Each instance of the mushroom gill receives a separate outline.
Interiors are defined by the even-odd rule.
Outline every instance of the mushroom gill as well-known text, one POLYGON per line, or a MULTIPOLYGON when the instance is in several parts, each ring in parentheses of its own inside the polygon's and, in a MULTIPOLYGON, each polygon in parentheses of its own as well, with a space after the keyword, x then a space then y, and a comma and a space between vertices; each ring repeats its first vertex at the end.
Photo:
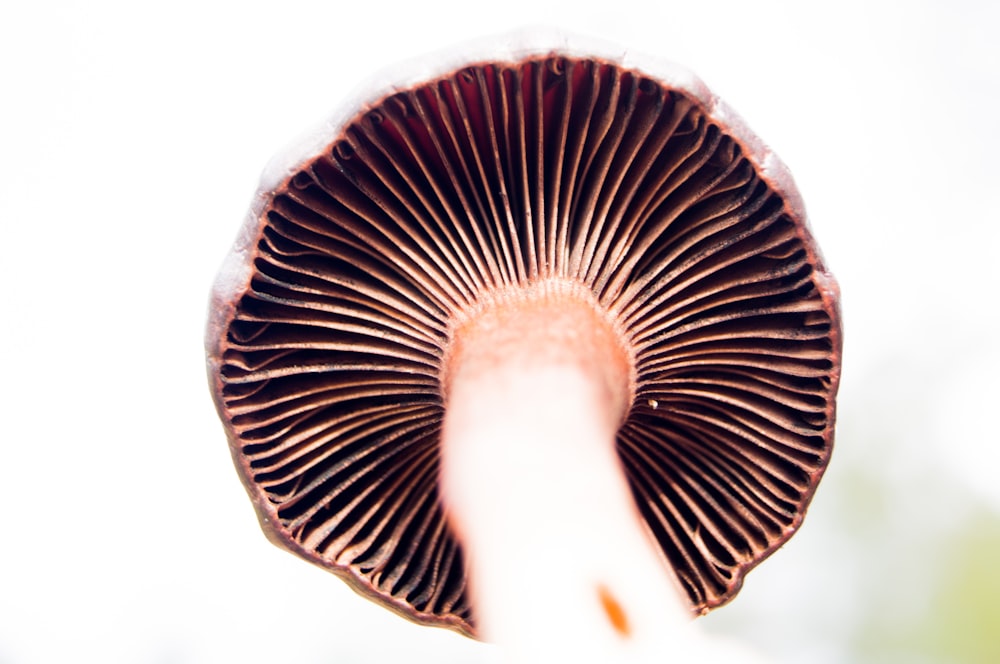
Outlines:
POLYGON ((274 190, 257 223, 248 285, 236 296, 215 347, 214 395, 229 434, 233 457, 271 539, 339 575, 359 591, 414 619, 475 633, 462 548, 448 526, 437 485, 443 405, 442 372, 454 325, 495 298, 550 281, 569 282, 586 290, 623 337, 634 362, 634 397, 617 437, 617 450, 642 517, 698 613, 724 603, 738 591, 745 573, 792 536, 830 457, 841 338, 834 283, 823 267, 789 178, 765 167, 765 153, 741 126, 726 127, 701 89, 674 86, 602 59, 553 54, 519 61, 475 64, 382 98, 350 119, 327 150, 306 162, 274 190))

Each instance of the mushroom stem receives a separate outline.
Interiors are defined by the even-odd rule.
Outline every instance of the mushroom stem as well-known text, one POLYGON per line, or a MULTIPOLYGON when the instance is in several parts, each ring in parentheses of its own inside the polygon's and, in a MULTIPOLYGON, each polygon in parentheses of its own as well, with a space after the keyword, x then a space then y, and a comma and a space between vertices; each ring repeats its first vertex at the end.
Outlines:
POLYGON ((445 362, 446 413, 443 434, 442 491, 449 518, 469 558, 471 591, 477 626, 484 638, 500 645, 509 661, 662 661, 664 652, 677 652, 678 629, 689 621, 690 608, 643 527, 615 449, 616 433, 631 403, 635 380, 632 359, 614 326, 585 290, 565 281, 549 281, 499 295, 453 329, 452 345, 445 362))

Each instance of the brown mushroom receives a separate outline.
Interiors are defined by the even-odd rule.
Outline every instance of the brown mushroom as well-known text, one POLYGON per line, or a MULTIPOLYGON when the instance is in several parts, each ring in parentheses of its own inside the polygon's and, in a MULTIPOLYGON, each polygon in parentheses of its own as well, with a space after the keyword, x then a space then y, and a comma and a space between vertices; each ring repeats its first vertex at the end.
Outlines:
POLYGON ((650 74, 600 58, 549 52, 507 61, 477 62, 377 98, 337 128, 332 142, 262 188, 243 235, 216 286, 207 341, 212 388, 237 467, 271 541, 343 577, 354 589, 412 619, 475 635, 484 618, 491 637, 506 630, 495 606, 508 607, 519 579, 540 583, 520 608, 535 622, 550 614, 549 600, 590 606, 615 638, 627 641, 670 615, 675 586, 691 614, 703 613, 733 598, 746 572, 786 541, 797 528, 830 456, 840 357, 840 329, 836 285, 821 262, 794 185, 781 163, 695 78, 650 74), (599 552, 569 553, 560 544, 577 539, 594 543, 599 552), (577 576, 556 569, 567 560, 577 563, 577 576), (582 587, 569 598, 558 578, 582 587), (497 560, 499 549, 515 551, 512 559, 497 560), (637 584, 634 570, 655 570, 637 584))

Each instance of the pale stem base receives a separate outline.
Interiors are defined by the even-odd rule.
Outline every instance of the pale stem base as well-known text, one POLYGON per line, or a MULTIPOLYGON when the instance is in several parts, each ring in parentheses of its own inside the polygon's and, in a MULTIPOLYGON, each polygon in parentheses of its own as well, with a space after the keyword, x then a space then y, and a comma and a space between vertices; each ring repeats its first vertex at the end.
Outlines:
MULTIPOLYGON (((590 305, 570 299, 569 309, 557 314, 521 304, 489 314, 462 332, 462 345, 451 359, 443 440, 442 489, 449 517, 469 557, 473 606, 482 637, 501 646, 508 661, 549 663, 558 661, 659 662, 674 660, 691 616, 688 603, 642 525, 615 449, 615 434, 628 403, 629 375, 618 349, 609 346, 605 321, 595 321, 590 305)), ((540 298, 550 305, 551 293, 540 298)))

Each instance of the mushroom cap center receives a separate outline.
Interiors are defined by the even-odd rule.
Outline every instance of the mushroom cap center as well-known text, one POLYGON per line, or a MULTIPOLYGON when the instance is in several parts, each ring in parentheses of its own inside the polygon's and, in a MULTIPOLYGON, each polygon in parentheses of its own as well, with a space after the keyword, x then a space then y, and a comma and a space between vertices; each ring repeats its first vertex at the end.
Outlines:
POLYGON ((609 423, 615 430, 625 420, 635 395, 636 373, 634 353, 612 314, 603 308, 586 286, 568 279, 548 278, 526 284, 490 292, 478 300, 476 305, 453 315, 449 340, 442 363, 441 382, 446 410, 451 389, 456 379, 480 379, 488 375, 500 376, 509 371, 519 372, 528 368, 549 367, 572 368, 584 376, 601 391, 608 413, 616 419, 609 423))

